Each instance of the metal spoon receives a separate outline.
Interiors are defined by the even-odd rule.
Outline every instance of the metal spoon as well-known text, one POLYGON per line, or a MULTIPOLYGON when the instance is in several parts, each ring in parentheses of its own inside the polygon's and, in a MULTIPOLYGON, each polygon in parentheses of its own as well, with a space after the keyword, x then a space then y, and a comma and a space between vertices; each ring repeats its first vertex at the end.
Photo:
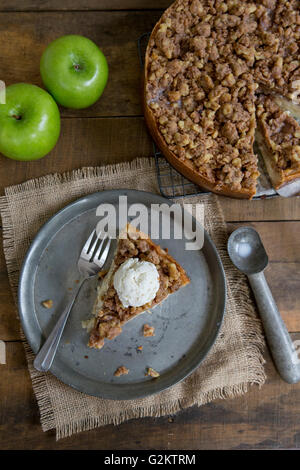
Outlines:
POLYGON ((242 272, 247 275, 254 294, 263 324, 268 343, 277 369, 281 377, 288 383, 296 383, 300 381, 300 362, 294 345, 279 312, 264 275, 263 271, 266 267, 268 263, 268 257, 260 238, 255 229, 251 227, 241 227, 234 231, 229 237, 227 247, 230 258, 234 265, 242 272))

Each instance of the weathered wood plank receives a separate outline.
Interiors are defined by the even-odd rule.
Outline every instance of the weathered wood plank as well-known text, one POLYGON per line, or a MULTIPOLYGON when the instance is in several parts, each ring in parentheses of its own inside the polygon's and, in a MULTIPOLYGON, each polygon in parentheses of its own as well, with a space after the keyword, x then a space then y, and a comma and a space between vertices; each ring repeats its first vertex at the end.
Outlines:
MULTIPOLYGON (((0 365, 1 374, 0 389, 1 402, 0 415, 0 440, 2 449, 117 449, 158 449, 269 449, 300 448, 300 385, 289 385, 280 380, 268 355, 266 366, 268 378, 267 383, 260 389, 253 385, 246 395, 234 399, 220 400, 204 406, 191 408, 178 414, 172 418, 172 423, 167 417, 156 419, 141 419, 127 422, 119 426, 105 426, 105 433, 101 428, 70 437, 56 442, 54 431, 43 433, 40 426, 38 411, 28 372, 23 350, 23 345, 19 342, 7 343, 7 366, 0 365)), ((294 339, 300 339, 300 334, 294 335, 294 339)))
POLYGON ((299 294, 300 290, 300 263, 284 263, 276 262, 274 263, 270 263, 265 273, 267 280, 271 289, 279 310, 284 320, 289 331, 300 332, 300 298, 299 294))
POLYGON ((67 116, 88 117, 142 115, 141 100, 141 72, 137 48, 137 40, 144 33, 151 30, 161 14, 161 11, 105 12, 95 12, 87 11, 86 13, 78 12, 9 13, 1 13, 0 18, 0 48, 1 52, 0 71, 0 79, 5 81, 7 85, 12 83, 27 82, 42 86, 39 70, 40 59, 43 51, 51 41, 63 35, 70 34, 80 34, 86 36, 95 42, 103 51, 107 58, 109 66, 109 78, 107 86, 102 96, 95 105, 84 110, 74 110, 62 109, 62 115, 67 116))
POLYGON ((61 135, 57 145, 50 154, 40 160, 32 162, 21 162, 8 159, 0 155, 0 192, 2 196, 4 187, 23 182, 29 179, 52 173, 59 173, 87 166, 100 166, 113 163, 129 161, 139 157, 152 156, 153 148, 142 118, 76 119, 62 119, 62 126, 61 135))
POLYGON ((2 230, 1 232, 1 236, 0 265, 0 340, 9 341, 19 340, 20 338, 19 320, 17 318, 17 311, 16 307, 11 291, 9 283, 8 278, 4 255, 2 245, 3 247, 2 230))
POLYGON ((241 200, 224 197, 219 197, 220 203, 224 212, 225 218, 228 221, 252 221, 257 220, 257 221, 288 220, 300 220, 300 197, 285 198, 281 197, 277 197, 270 199, 249 201, 247 200, 241 200))
POLYGON ((136 10, 159 9, 167 8, 172 2, 172 0, 64 0, 63 2, 59 0, 21 0, 0 0, 0 11, 60 11, 58 10, 67 11, 74 11, 78 10, 82 11, 86 10, 101 11, 110 10, 108 11, 119 10, 136 10))
MULTIPOLYGON (((58 146, 49 156, 38 162, 26 163, 14 162, 0 157, 0 194, 3 187, 53 172, 60 172, 86 166, 118 162, 152 154, 151 143, 141 118, 127 119, 91 119, 103 116, 136 116, 142 114, 140 95, 140 72, 136 42, 141 34, 151 29, 163 10, 170 2, 165 0, 67 0, 60 2, 56 0, 9 0, 0 0, 0 10, 27 10, 28 13, 1 13, 0 18, 0 79, 4 79, 8 84, 23 81, 41 84, 39 73, 39 62, 42 51, 52 39, 65 34, 76 33, 86 35, 98 43, 108 58, 110 69, 110 79, 103 96, 96 105, 87 110, 78 111, 62 110, 63 117, 77 117, 77 119, 63 119, 63 132, 58 146), (110 12, 105 10, 150 9, 153 11, 110 12), (87 12, 68 12, 63 10, 83 10, 87 9, 99 10, 87 12), (37 14, 29 12, 43 9, 37 14)), ((2 449, 163 449, 300 448, 300 416, 299 385, 290 386, 280 380, 268 356, 267 365, 268 383, 260 390, 254 386, 246 396, 231 400, 220 401, 198 408, 193 408, 179 413, 171 423, 167 418, 134 420, 117 427, 112 426, 80 434, 56 443, 54 432, 42 433, 39 421, 39 415, 30 381, 22 344, 13 340, 19 339, 18 322, 15 316, 15 308, 9 288, 3 254, 0 253, 0 339, 7 340, 7 366, 0 365, 0 445, 2 449)), ((266 275, 278 306, 290 330, 299 332, 299 250, 298 223, 254 223, 262 237, 271 261, 266 275)), ((285 199, 279 198, 263 201, 243 201, 219 198, 227 221, 300 220, 300 198, 285 199)), ((231 229, 239 225, 232 224, 231 229)), ((294 338, 300 339, 299 333, 294 338)))

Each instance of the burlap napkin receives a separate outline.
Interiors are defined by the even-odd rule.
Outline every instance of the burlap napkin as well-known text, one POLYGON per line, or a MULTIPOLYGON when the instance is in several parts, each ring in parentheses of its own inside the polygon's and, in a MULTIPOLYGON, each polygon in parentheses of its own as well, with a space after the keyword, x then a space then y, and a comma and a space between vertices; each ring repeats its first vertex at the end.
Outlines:
MULTIPOLYGON (((201 405, 218 398, 228 398, 243 394, 247 391, 249 384, 263 384, 265 380, 262 351, 264 344, 260 322, 256 315, 245 278, 238 273, 231 264, 226 251, 226 228, 216 196, 205 195, 187 201, 195 203, 201 201, 205 206, 205 226, 214 241, 221 256, 226 273, 228 290, 227 309, 222 329, 212 350, 196 372, 184 381, 161 393, 148 398, 131 401, 110 401, 84 395, 63 384, 50 373, 45 374, 37 372, 32 366, 33 354, 24 337, 24 342, 29 370, 40 411, 42 428, 46 431, 55 428, 57 439, 85 430, 110 423, 118 424, 128 419, 149 416, 156 417, 174 413, 181 409, 195 405, 201 405)), ((133 162, 100 168, 88 168, 61 175, 52 175, 29 181, 23 184, 7 188, 4 196, 0 200, 0 208, 3 226, 3 243, 9 278, 12 290, 16 297, 20 266, 27 250, 37 231, 47 219, 68 203, 86 194, 107 189, 126 188, 143 190, 158 193, 157 178, 153 160, 139 159, 133 162)))

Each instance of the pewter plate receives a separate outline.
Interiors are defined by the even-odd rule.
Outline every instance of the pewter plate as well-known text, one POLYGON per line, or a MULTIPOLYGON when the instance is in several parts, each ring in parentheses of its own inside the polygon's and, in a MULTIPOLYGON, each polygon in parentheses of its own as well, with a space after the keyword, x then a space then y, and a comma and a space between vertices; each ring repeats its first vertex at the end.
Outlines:
MULTIPOLYGON (((224 315, 226 292, 224 271, 217 250, 206 232, 202 250, 185 251, 185 239, 154 240, 173 255, 184 268, 191 279, 191 283, 173 294, 151 312, 146 312, 125 325, 120 336, 108 342, 101 351, 87 348, 88 334, 81 326, 81 321, 89 318, 96 295, 96 278, 85 283, 73 308, 61 340, 51 371, 61 381, 84 393, 104 398, 118 400, 142 398, 161 391, 183 380, 197 368, 215 342, 224 315), (143 338, 142 329, 145 322, 155 327, 155 337, 143 338), (114 371, 123 364, 130 370, 128 375, 114 377, 114 371), (144 375, 148 366, 160 372, 160 378, 154 379, 144 375), (141 352, 137 350, 137 346, 144 346, 141 352)), ((99 219, 96 215, 96 209, 101 204, 108 203, 113 204, 118 214, 119 195, 128 196, 128 204, 143 203, 150 210, 151 204, 172 204, 169 200, 157 195, 141 191, 124 190, 96 192, 80 199, 61 210, 44 225, 35 238, 25 258, 21 273, 19 287, 19 312, 25 334, 34 352, 38 351, 53 327, 59 315, 65 307, 80 277, 76 267, 81 248, 99 219), (47 299, 53 299, 53 309, 46 309, 40 304, 47 299)))

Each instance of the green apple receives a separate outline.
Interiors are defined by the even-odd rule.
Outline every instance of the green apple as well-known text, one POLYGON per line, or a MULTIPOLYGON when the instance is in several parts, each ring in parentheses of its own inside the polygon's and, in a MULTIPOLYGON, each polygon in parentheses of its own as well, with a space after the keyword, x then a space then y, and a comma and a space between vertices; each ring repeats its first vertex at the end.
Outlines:
POLYGON ((40 64, 40 70, 43 82, 45 86, 59 104, 66 107, 78 109, 89 107, 97 101, 103 92, 107 82, 108 76, 108 67, 106 59, 104 55, 97 45, 88 38, 78 35, 68 35, 57 39, 48 45, 42 56, 40 64))
POLYGON ((6 92, 6 104, 0 104, 0 152, 7 157, 17 160, 35 160, 43 157, 50 152, 57 142, 60 132, 60 114, 57 105, 49 93, 42 89, 34 85, 23 83, 19 83, 7 87, 6 92))

